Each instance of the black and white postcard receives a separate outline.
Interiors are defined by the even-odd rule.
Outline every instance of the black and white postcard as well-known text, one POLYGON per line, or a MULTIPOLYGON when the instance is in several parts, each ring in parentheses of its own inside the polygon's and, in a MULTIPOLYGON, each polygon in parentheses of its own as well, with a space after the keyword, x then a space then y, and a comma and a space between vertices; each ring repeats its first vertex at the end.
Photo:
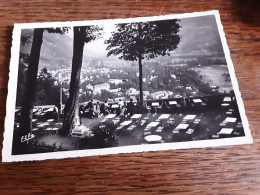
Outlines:
POLYGON ((244 144, 253 142, 229 51, 218 11, 209 11, 196 13, 125 19, 21 24, 14 25, 10 67, 4 138, 2 156, 3 162, 52 159, 122 153, 222 146, 244 144))

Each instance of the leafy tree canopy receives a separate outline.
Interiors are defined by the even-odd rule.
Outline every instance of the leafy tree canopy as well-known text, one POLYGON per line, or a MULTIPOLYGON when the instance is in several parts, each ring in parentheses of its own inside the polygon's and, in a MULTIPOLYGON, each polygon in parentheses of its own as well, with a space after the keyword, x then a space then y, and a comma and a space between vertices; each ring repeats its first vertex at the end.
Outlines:
POLYGON ((170 55, 170 52, 177 48, 180 41, 180 37, 178 34, 180 26, 177 19, 170 20, 154 21, 133 23, 117 24, 116 27, 117 31, 112 33, 112 37, 104 42, 108 45, 107 50, 109 50, 107 56, 114 55, 120 55, 120 59, 131 61, 135 61, 139 59, 150 59, 156 57, 160 55, 164 56, 166 55, 170 55))
POLYGON ((55 28, 49 28, 45 29, 49 32, 47 33, 56 33, 63 34, 68 33, 68 32, 70 28, 71 27, 57 27, 55 28))
POLYGON ((90 26, 84 26, 74 27, 74 32, 75 34, 75 29, 77 29, 77 32, 80 34, 78 35, 83 37, 79 37, 85 42, 83 43, 88 43, 102 37, 102 30, 104 29, 96 25, 92 25, 90 26))

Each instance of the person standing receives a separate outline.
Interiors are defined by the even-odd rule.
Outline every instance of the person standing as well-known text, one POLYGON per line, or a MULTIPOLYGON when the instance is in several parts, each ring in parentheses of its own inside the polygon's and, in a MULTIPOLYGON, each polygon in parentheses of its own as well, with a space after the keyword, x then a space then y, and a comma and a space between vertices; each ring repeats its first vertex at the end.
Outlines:
POLYGON ((98 117, 100 114, 100 105, 98 101, 95 107, 95 115, 98 117))
POLYGON ((127 113, 131 114, 130 115, 131 117, 134 113, 135 107, 133 101, 133 99, 130 99, 130 101, 127 105, 127 113))
POLYGON ((88 103, 89 111, 89 117, 92 118, 94 117, 94 108, 93 99, 88 103))
POLYGON ((109 113, 107 101, 104 102, 106 103, 103 103, 100 107, 100 112, 104 114, 104 115, 108 115, 109 113))
POLYGON ((171 108, 167 105, 166 101, 162 101, 162 112, 165 113, 169 113, 170 109, 171 108))
POLYGON ((136 109, 136 113, 140 114, 138 113, 140 113, 140 102, 139 98, 137 98, 136 109))

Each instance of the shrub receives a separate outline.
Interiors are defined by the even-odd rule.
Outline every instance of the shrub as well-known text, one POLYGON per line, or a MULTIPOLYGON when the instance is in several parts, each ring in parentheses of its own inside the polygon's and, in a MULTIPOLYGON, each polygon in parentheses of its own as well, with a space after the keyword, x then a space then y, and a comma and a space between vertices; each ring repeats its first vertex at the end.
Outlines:
POLYGON ((117 135, 116 126, 112 123, 106 123, 105 127, 100 127, 100 125, 96 126, 92 128, 92 132, 93 136, 91 137, 82 138, 80 141, 80 148, 99 148, 112 147, 117 145, 118 143, 118 139, 117 135))

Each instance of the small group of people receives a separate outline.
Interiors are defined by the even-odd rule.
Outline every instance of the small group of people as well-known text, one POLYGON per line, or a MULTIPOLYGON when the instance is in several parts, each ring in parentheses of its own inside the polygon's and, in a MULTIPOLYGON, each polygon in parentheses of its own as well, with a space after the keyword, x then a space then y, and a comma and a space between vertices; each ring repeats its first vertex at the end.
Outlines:
POLYGON ((84 116, 88 118, 92 118, 97 117, 101 114, 101 107, 99 102, 97 102, 94 106, 93 100, 90 100, 87 105, 83 105, 79 107, 79 116, 84 116))
POLYGON ((119 100, 115 107, 112 106, 114 105, 109 105, 106 100, 104 103, 104 104, 101 105, 100 110, 102 114, 106 115, 111 114, 122 115, 125 111, 126 107, 126 103, 120 99, 119 100))
POLYGON ((146 113, 159 113, 157 112, 165 113, 169 113, 171 112, 179 106, 182 106, 179 104, 172 106, 167 104, 167 101, 162 101, 160 105, 156 106, 153 106, 152 103, 145 101, 142 108, 140 106, 140 102, 139 98, 137 98, 135 103, 132 98, 127 104, 127 102, 120 99, 117 103, 110 104, 106 101, 103 103, 97 102, 94 104, 93 100, 90 100, 87 105, 83 105, 79 107, 79 115, 84 117, 91 118, 98 117, 101 115, 115 114, 118 116, 123 115, 121 116, 129 115, 131 116, 135 114, 146 113))
POLYGON ((103 114, 104 115, 113 114, 120 115, 124 115, 128 114, 132 115, 135 113, 140 113, 139 108, 139 106, 140 104, 138 99, 136 105, 134 104, 133 99, 129 99, 131 100, 127 103, 124 101, 120 99, 119 100, 116 104, 113 104, 117 106, 109 105, 107 101, 106 101, 103 103, 97 102, 94 104, 93 100, 91 100, 85 105, 83 105, 79 106, 79 116, 84 117, 91 118, 98 117, 103 114))

